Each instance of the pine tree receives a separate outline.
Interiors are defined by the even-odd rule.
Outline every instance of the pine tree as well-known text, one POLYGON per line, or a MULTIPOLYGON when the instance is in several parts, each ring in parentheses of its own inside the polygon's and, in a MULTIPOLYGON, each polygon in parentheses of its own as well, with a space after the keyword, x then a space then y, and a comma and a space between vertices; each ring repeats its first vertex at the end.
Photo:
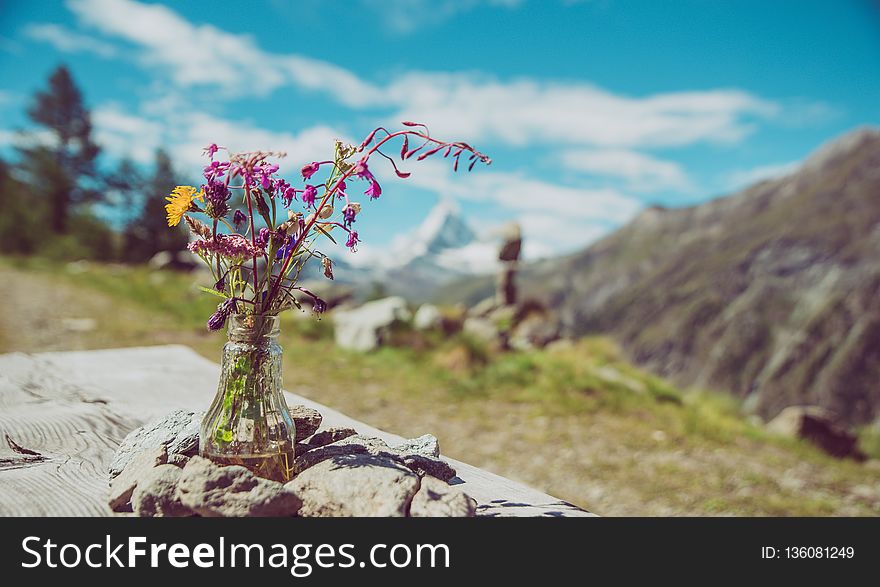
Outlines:
POLYGON ((180 226, 172 229, 167 226, 165 210, 166 198, 178 183, 169 155, 162 148, 156 151, 155 167, 152 177, 146 180, 140 214, 127 228, 125 242, 125 256, 127 260, 138 262, 147 261, 159 251, 178 251, 184 248, 189 240, 186 230, 180 226))
POLYGON ((101 192, 95 188, 95 160, 101 150, 92 140, 92 127, 90 114, 84 105, 82 96, 67 68, 61 65, 49 77, 49 87, 35 95, 27 114, 33 121, 49 131, 52 140, 32 140, 32 146, 22 148, 23 166, 30 176, 30 183, 36 193, 46 194, 50 211, 50 227, 53 232, 60 234, 68 232, 70 216, 75 206, 98 200, 101 192))

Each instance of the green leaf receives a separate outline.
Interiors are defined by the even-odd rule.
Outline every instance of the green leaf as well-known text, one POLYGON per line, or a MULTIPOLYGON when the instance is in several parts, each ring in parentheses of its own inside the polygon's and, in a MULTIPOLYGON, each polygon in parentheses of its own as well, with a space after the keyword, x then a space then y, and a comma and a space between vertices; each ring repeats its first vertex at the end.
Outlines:
POLYGON ((330 235, 330 233, 323 228, 317 224, 316 223, 313 227, 322 233, 326 236, 335 244, 337 244, 337 243, 334 238, 330 235))
POLYGON ((198 286, 198 289, 205 293, 208 293, 214 295, 223 299, 227 299, 228 297, 227 295, 214 289, 201 286, 198 286))

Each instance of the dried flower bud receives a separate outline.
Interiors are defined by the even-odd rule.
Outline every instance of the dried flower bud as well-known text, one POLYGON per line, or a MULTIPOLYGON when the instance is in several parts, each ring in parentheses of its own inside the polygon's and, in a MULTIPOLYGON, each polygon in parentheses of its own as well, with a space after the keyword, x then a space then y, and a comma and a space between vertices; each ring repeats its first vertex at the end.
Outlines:
POLYGON ((288 210, 288 219, 292 221, 299 221, 302 217, 303 216, 301 213, 293 211, 294 210, 288 210))
POLYGON ((210 228, 199 220, 194 219, 187 215, 183 216, 189 226, 192 233, 205 239, 209 239, 213 236, 210 228))
POLYGON ((328 257, 323 257, 322 262, 323 272, 325 277, 333 281, 334 277, 332 267, 332 260, 328 257))
POLYGON ((331 207, 326 205, 320 209, 319 216, 320 219, 324 220, 328 218, 332 215, 333 211, 331 207))

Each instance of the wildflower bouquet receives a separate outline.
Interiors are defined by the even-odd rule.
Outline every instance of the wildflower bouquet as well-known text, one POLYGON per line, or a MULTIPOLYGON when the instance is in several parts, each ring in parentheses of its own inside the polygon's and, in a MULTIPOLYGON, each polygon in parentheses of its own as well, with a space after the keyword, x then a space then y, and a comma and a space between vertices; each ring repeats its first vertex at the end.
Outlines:
POLYGON ((201 289, 223 299, 207 322, 208 330, 219 330, 229 321, 229 342, 225 345, 218 393, 201 426, 200 453, 218 462, 243 464, 263 476, 286 481, 290 475, 289 463, 293 455, 294 426, 281 392, 281 350, 277 343, 278 313, 300 305, 300 298, 309 299, 316 314, 326 311, 326 302, 298 284, 307 262, 320 262, 325 278, 334 279, 332 259, 318 249, 323 239, 336 243, 338 237, 354 253, 361 239, 354 225, 364 206, 352 195, 364 185, 363 196, 372 201, 380 197, 382 189, 369 167, 376 154, 389 163, 399 178, 409 177, 386 150, 399 147, 400 161, 436 156, 450 159, 456 171, 463 156, 469 171, 478 163, 491 164, 491 159, 464 142, 447 142, 433 138, 425 125, 404 121, 402 129, 392 132, 381 127, 372 131, 359 146, 336 142, 333 159, 309 162, 298 171, 302 178, 292 183, 281 176, 278 161, 286 155, 269 151, 233 153, 212 143, 204 150, 209 161, 204 170, 205 182, 199 187, 178 185, 167 199, 166 211, 169 227, 185 221, 195 237, 188 246, 212 270, 213 287, 201 289), (316 179, 322 171, 325 175, 323 182, 316 179))

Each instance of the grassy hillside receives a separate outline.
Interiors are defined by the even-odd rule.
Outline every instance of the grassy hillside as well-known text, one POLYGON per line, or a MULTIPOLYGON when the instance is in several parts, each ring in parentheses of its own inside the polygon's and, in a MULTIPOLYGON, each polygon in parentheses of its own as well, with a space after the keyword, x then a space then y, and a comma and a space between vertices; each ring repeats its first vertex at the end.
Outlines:
MULTIPOLYGON (((774 438, 741 416, 738 404, 730 397, 705 392, 685 394, 663 380, 629 364, 608 338, 591 338, 543 351, 494 354, 473 341, 458 336, 448 340, 399 332, 400 346, 365 355, 341 351, 332 344, 332 321, 288 313, 283 323, 286 387, 370 423, 404 435, 436 433, 446 454, 526 483, 604 515, 880 515, 880 465, 835 461, 804 443, 774 438)), ((0 292, 8 310, 0 315, 0 352, 54 350, 183 342, 215 361, 225 337, 205 332, 203 324, 215 301, 198 292, 191 276, 114 266, 53 264, 45 261, 0 259, 0 292)))

